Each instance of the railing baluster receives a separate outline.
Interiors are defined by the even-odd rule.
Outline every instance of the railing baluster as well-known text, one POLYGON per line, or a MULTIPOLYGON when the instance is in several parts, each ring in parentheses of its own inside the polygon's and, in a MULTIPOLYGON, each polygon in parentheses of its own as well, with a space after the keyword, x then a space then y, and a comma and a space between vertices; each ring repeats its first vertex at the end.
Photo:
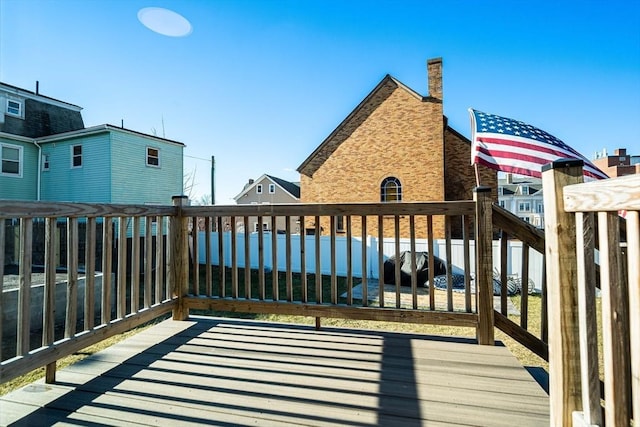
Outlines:
POLYGON ((434 253, 434 241, 433 224, 433 220, 432 215, 427 215, 427 227, 428 265, 429 287, 429 304, 430 310, 435 310, 435 288, 434 279, 435 275, 434 272, 435 266, 434 253))
POLYGON ((237 243, 236 220, 232 215, 231 220, 231 277, 231 294, 232 298, 238 298, 238 277, 237 248, 237 243))
POLYGON ((352 245, 352 231, 351 216, 347 215, 345 219, 346 223, 346 252, 347 274, 347 305, 353 305, 353 286, 352 245))
POLYGON ((307 280, 306 267, 306 234, 305 219, 304 215, 299 217, 300 225, 300 257, 301 269, 300 273, 301 289, 301 299, 304 303, 308 302, 307 280))
POLYGON ((193 295, 198 296, 200 295, 200 267, 199 260, 199 217, 192 217, 191 220, 191 245, 192 249, 191 253, 192 257, 192 291, 193 295))
POLYGON ((330 257, 331 291, 331 304, 337 304, 337 286, 336 263, 336 218, 333 214, 330 218, 330 257))
POLYGON ((205 236, 205 292, 207 297, 212 297, 212 255, 211 246, 212 224, 212 218, 209 216, 205 216, 205 231, 204 229, 205 236))
POLYGON ((276 216, 270 216, 271 224, 271 229, 272 269, 272 282, 274 285, 274 295, 273 297, 275 301, 280 300, 279 291, 279 274, 278 265, 277 242, 277 233, 276 216))
POLYGON ((155 255, 156 253, 155 272, 155 304, 160 304, 162 301, 162 292, 164 280, 163 270, 165 270, 164 253, 164 216, 156 216, 156 248, 155 255))
POLYGON ((166 240, 164 258, 165 262, 166 274, 164 284, 165 296, 165 300, 169 300, 173 299, 174 294, 173 289, 175 285, 173 282, 174 279, 171 270, 171 257, 172 245, 173 245, 171 237, 173 232, 171 227, 175 227, 175 224, 172 224, 172 217, 167 217, 166 240))
POLYGON ((42 345, 47 346, 53 343, 55 339, 55 298, 56 276, 56 269, 55 256, 57 239, 56 238, 56 231, 57 219, 49 217, 45 219, 45 278, 43 304, 43 326, 42 345))
POLYGON ((292 253, 291 230, 291 217, 286 215, 285 220, 285 229, 286 251, 286 295, 287 301, 292 302, 293 300, 293 289, 292 285, 293 281, 292 274, 292 253))
POLYGON ((378 282, 379 294, 379 303, 380 307, 385 307, 385 293, 384 270, 384 218, 382 215, 378 215, 378 274, 379 278, 378 282))
POLYGON ((508 254, 508 248, 509 236, 506 231, 502 230, 501 234, 500 247, 500 276, 501 288, 500 297, 501 305, 500 309, 502 314, 506 316, 508 313, 508 254))
POLYGON ((401 273, 400 242, 400 233, 399 216, 395 214, 394 219, 394 233, 395 241, 394 239, 395 257, 395 267, 394 271, 395 285, 396 309, 401 307, 401 273))
POLYGON ((153 268, 152 259, 153 255, 152 246, 152 229, 153 225, 151 216, 147 216, 145 219, 145 227, 144 260, 144 290, 143 307, 146 309, 150 307, 152 303, 152 274, 153 268))
POLYGON ((243 270, 244 274, 245 296, 246 300, 251 298, 251 271, 250 248, 250 240, 249 221, 249 217, 245 215, 243 221, 244 219, 244 268, 243 270))
POLYGON ((19 292, 17 325, 17 347, 16 352, 18 356, 28 353, 30 349, 30 308, 32 257, 32 246, 33 224, 32 218, 21 218, 20 223, 20 231, 19 292))
POLYGON ((542 267, 541 294, 541 314, 540 312, 541 320, 541 339, 544 343, 548 343, 548 313, 547 309, 548 305, 547 300, 548 300, 547 296, 548 294, 547 290, 546 269, 546 255, 543 254, 542 267))
POLYGON ((362 273, 362 300, 363 306, 367 307, 369 298, 368 293, 367 261, 367 217, 363 215, 361 218, 361 235, 362 239, 361 243, 362 247, 362 255, 361 259, 362 273))
POLYGON ((524 242, 522 242, 521 281, 521 316, 520 320, 522 329, 527 329, 528 325, 528 280, 529 276, 528 272, 529 268, 529 245, 524 242))
POLYGON ((446 267, 447 271, 446 275, 447 287, 447 310, 451 312, 454 310, 453 303, 453 283, 452 272, 453 266, 452 259, 452 252, 451 235, 452 237, 451 223, 452 221, 450 216, 445 216, 445 240, 446 262, 446 267))
POLYGON ((323 300, 322 295, 322 284, 321 267, 320 263, 321 257, 320 253, 321 245, 321 234, 320 217, 315 215, 315 279, 315 283, 316 303, 321 304, 323 300))
POLYGON ((619 426, 626 425, 630 418, 629 408, 630 404, 630 397, 627 392, 630 388, 630 355, 628 345, 628 294, 626 286, 623 286, 619 230, 619 218, 617 212, 598 212, 598 238, 600 253, 600 271, 602 294, 602 313, 605 397, 605 424, 609 426, 619 426))
POLYGON ((463 232, 463 240, 464 262, 465 298, 465 311, 469 313, 472 312, 471 290, 470 277, 471 272, 470 259, 470 219, 468 215, 464 215, 462 218, 463 232))
POLYGON ((112 264, 113 228, 113 220, 109 217, 103 217, 103 232, 102 255, 102 270, 103 274, 101 298, 101 324, 108 324, 111 319, 111 305, 112 291, 111 293, 112 282, 111 278, 112 272, 112 264))
MULTIPOLYGON (((55 255, 57 239, 56 238, 56 231, 57 219, 49 217, 45 219, 45 279, 43 301, 43 323, 42 346, 50 346, 55 340, 55 304, 56 270, 55 255)), ((45 366, 45 383, 54 383, 56 375, 56 363, 55 361, 45 366)), ((0 249, 5 248, 0 241, 0 249)), ((4 228, 4 223, 1 227, 4 228)))
POLYGON ((594 233, 595 229, 594 214, 578 212, 576 216, 576 233, 577 273, 578 287, 577 291, 578 303, 579 331, 582 389, 582 409, 585 420, 589 425, 602 425, 602 420, 600 402, 600 387, 597 333, 596 297, 595 293, 596 273, 594 259, 595 246, 594 233))
POLYGON ((139 311, 140 303, 140 260, 140 216, 133 217, 132 238, 131 269, 130 313, 136 313, 139 311))
POLYGON ((118 242, 117 246, 118 250, 117 255, 118 264, 117 293, 117 319, 123 319, 126 315, 126 293, 127 283, 126 279, 127 259, 127 217, 120 217, 118 223, 119 223, 118 230, 118 242))
POLYGON ((223 299, 226 295, 226 268, 224 252, 224 243, 225 231, 223 227, 223 220, 220 215, 217 219, 217 232, 218 242, 219 276, 219 296, 223 299))
POLYGON ((410 240, 411 262, 411 282, 412 304, 413 309, 418 309, 417 288, 417 278, 416 255, 416 245, 415 238, 416 240, 415 225, 415 218, 413 214, 411 214, 409 220, 410 218, 410 240))
POLYGON ((263 216, 257 216, 258 238, 258 255, 259 265, 258 269, 259 289, 259 297, 261 300, 265 299, 266 290, 265 289, 265 271, 264 248, 263 216))
POLYGON ((95 274, 96 240, 96 217, 88 217, 86 221, 85 254, 85 276, 84 321, 84 329, 89 330, 93 328, 95 323, 95 303, 96 299, 95 290, 95 274))
POLYGON ((633 415, 636 425, 640 424, 640 363, 637 362, 640 360, 640 221, 638 211, 628 211, 626 216, 627 234, 627 255, 629 298, 630 332, 630 338, 629 345, 631 353, 631 361, 636 361, 631 366, 632 396, 636 396, 633 402, 633 415))
POLYGON ((70 338, 76 333, 77 315, 77 295, 78 291, 77 287, 78 275, 78 248, 79 244, 78 233, 78 219, 74 217, 67 219, 68 232, 67 235, 67 285, 66 311, 65 332, 65 338, 70 338))

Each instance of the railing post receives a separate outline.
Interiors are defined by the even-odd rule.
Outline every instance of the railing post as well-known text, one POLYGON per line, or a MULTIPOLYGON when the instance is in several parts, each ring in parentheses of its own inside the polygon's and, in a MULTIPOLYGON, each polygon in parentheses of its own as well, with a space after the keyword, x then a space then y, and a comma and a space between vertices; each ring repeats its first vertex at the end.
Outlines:
POLYGON ((495 341, 494 334, 493 279, 492 239, 493 233, 491 187, 475 187, 474 192, 474 200, 476 204, 476 227, 475 231, 476 249, 476 285, 478 318, 477 339, 479 344, 486 345, 494 345, 495 341))
POLYGON ((579 333, 577 279, 577 257, 575 247, 576 230, 575 215, 564 212, 563 187, 583 181, 582 160, 557 160, 543 167, 542 178, 544 199, 545 247, 548 301, 548 324, 553 326, 548 330, 549 358, 550 425, 559 426, 571 426, 572 412, 581 409, 580 399, 581 395, 579 350, 579 333))
POLYGON ((187 196, 174 196, 172 199, 174 205, 177 209, 175 215, 170 217, 170 236, 169 240, 170 250, 169 270, 170 278, 173 289, 173 297, 177 296, 178 300, 173 312, 173 320, 187 320, 189 313, 188 308, 184 306, 184 301, 183 297, 187 295, 188 291, 189 270, 188 269, 188 218, 183 216, 182 207, 186 204, 187 196))

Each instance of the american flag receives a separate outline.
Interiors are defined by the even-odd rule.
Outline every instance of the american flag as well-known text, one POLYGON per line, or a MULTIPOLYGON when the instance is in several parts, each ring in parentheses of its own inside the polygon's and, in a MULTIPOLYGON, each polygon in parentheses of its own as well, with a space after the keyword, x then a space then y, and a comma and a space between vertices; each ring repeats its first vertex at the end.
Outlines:
POLYGON ((563 158, 580 159, 584 161, 583 169, 585 178, 590 179, 605 179, 609 177, 577 151, 549 133, 523 122, 491 114, 481 112, 473 109, 469 109, 472 128, 472 144, 471 163, 481 165, 504 172, 541 178, 541 169, 543 165, 563 158))

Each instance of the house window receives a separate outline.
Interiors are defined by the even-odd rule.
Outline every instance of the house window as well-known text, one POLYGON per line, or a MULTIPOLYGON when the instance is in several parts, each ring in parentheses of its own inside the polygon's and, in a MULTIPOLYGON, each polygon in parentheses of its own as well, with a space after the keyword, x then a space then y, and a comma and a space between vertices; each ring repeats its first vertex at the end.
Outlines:
POLYGON ((543 204, 539 203, 536 208, 536 213, 542 213, 544 212, 543 208, 543 204))
MULTIPOLYGON (((263 221, 262 226, 264 232, 268 232, 269 230, 269 224, 268 222, 264 222, 263 221)), ((254 232, 258 232, 259 230, 259 222, 255 222, 257 223, 254 223, 254 232)))
POLYGON ((402 201, 402 187, 400 182, 397 178, 393 177, 387 177, 382 181, 380 189, 381 198, 381 202, 385 202, 402 201))
POLYGON ((524 212, 529 212, 531 208, 530 207, 530 202, 520 202, 519 205, 519 211, 524 212))
POLYGON ((256 187, 256 194, 262 194, 262 184, 258 184, 256 187))
POLYGON ((275 184, 269 184, 269 194, 275 194, 275 184))
POLYGON ((14 116, 22 117, 22 105, 20 101, 19 101, 8 99, 7 102, 7 113, 14 116))
POLYGON ((22 177, 22 148, 23 147, 5 144, 0 144, 0 155, 2 163, 1 170, 1 175, 5 176, 22 177))
POLYGON ((505 202, 504 200, 500 200, 499 202, 499 206, 502 208, 505 208, 505 202))
POLYGON ((83 162, 82 153, 82 145, 75 145, 71 146, 71 154, 72 160, 71 167, 74 168, 82 167, 83 162))
POLYGON ((43 153, 42 156, 42 170, 44 171, 48 171, 50 168, 50 155, 46 153, 43 153))
POLYGON ((160 166, 159 155, 159 149, 151 147, 147 147, 147 151, 146 162, 147 166, 158 167, 160 166))

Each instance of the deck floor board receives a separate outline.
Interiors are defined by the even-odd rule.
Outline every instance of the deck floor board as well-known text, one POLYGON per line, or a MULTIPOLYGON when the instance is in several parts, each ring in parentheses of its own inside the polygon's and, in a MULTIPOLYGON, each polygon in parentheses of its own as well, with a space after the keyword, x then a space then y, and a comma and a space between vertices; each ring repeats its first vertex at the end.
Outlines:
POLYGON ((448 338, 390 332, 327 328, 317 331, 313 327, 233 319, 195 317, 185 322, 165 321, 103 351, 58 372, 56 385, 35 383, 0 398, 0 425, 7 425, 182 425, 248 425, 371 426, 376 425, 545 426, 549 424, 548 396, 504 346, 480 346, 465 338, 448 338))

